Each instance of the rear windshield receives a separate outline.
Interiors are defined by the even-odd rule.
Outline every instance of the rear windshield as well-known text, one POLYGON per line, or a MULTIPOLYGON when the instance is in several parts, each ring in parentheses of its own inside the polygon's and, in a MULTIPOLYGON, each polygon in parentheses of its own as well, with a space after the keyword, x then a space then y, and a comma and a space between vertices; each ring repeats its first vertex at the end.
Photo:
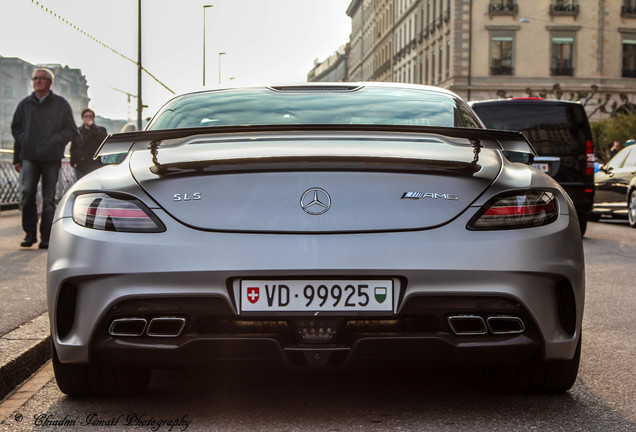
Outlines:
POLYGON ((266 88, 223 90, 191 94, 174 99, 164 106, 148 126, 148 130, 247 125, 333 124, 348 125, 389 125, 478 128, 479 124, 472 111, 463 101, 447 94, 417 89, 365 87, 353 90, 323 91, 310 90, 298 91, 282 91, 266 88))
POLYGON ((474 104, 473 108, 487 128, 517 131, 523 132, 536 149, 539 155, 567 155, 579 152, 585 152, 585 144, 590 135, 589 124, 582 108, 576 105, 566 104, 535 104, 502 103, 498 104, 474 104))

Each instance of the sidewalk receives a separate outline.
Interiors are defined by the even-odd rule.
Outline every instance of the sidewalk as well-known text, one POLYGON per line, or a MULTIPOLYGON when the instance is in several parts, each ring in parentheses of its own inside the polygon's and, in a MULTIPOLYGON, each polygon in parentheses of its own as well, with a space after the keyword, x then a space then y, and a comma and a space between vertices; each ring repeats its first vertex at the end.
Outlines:
POLYGON ((31 248, 20 248, 20 243, 24 235, 21 228, 21 213, 17 210, 2 210, 0 214, 0 295, 3 307, 0 317, 0 400, 39 368, 50 356, 49 343, 49 326, 46 302, 46 263, 47 251, 37 249, 37 245, 31 248))

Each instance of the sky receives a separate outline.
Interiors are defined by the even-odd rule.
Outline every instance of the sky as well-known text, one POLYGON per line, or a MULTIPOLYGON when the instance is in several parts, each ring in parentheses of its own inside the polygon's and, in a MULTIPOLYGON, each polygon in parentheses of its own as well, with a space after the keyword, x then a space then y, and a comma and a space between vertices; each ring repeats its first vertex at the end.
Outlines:
MULTIPOLYGON (((314 66, 314 60, 323 61, 349 41, 352 20, 345 14, 350 0, 142 0, 142 66, 176 94, 203 90, 203 24, 205 12, 205 50, 206 88, 225 87, 305 82, 307 74, 314 66)), ((33 64, 52 63, 81 69, 87 80, 91 108, 100 116, 117 119, 136 118, 137 99, 128 97, 121 91, 137 95, 137 90, 138 0, 0 0, 0 56, 20 58, 33 64), (122 54, 117 54, 76 30, 73 25, 122 54)), ((142 101, 147 107, 143 113, 144 118, 150 117, 175 95, 144 73, 142 84, 142 101)))

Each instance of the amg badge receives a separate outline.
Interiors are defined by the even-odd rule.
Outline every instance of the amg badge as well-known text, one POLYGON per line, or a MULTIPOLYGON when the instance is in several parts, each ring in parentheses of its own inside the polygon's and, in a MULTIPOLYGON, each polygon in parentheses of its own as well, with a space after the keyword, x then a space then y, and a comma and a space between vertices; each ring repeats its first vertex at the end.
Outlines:
POLYGON ((413 200, 426 199, 432 199, 453 200, 459 200, 458 194, 441 193, 421 192, 406 192, 402 195, 401 199, 409 199, 413 200))

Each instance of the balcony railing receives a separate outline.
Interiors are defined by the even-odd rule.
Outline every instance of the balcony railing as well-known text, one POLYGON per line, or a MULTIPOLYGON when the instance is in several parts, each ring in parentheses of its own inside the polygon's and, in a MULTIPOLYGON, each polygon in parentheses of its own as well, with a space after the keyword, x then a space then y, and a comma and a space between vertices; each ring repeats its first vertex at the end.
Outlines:
POLYGON ((636 18, 636 6, 622 6, 621 9, 621 17, 634 18, 636 18))
POLYGON ((551 70, 551 76, 573 76, 574 74, 574 68, 570 67, 552 67, 551 70))
POLYGON ((490 16, 497 15, 516 15, 518 12, 518 5, 515 3, 509 3, 505 4, 489 4, 489 8, 488 12, 490 16))
POLYGON ((622 77, 632 78, 636 78, 636 69, 622 69, 622 77))
POLYGON ((510 66, 490 66, 490 75, 513 75, 513 68, 510 66))
POLYGON ((550 6, 550 16, 578 16, 579 12, 579 5, 575 4, 562 4, 558 5, 554 4, 550 6))

